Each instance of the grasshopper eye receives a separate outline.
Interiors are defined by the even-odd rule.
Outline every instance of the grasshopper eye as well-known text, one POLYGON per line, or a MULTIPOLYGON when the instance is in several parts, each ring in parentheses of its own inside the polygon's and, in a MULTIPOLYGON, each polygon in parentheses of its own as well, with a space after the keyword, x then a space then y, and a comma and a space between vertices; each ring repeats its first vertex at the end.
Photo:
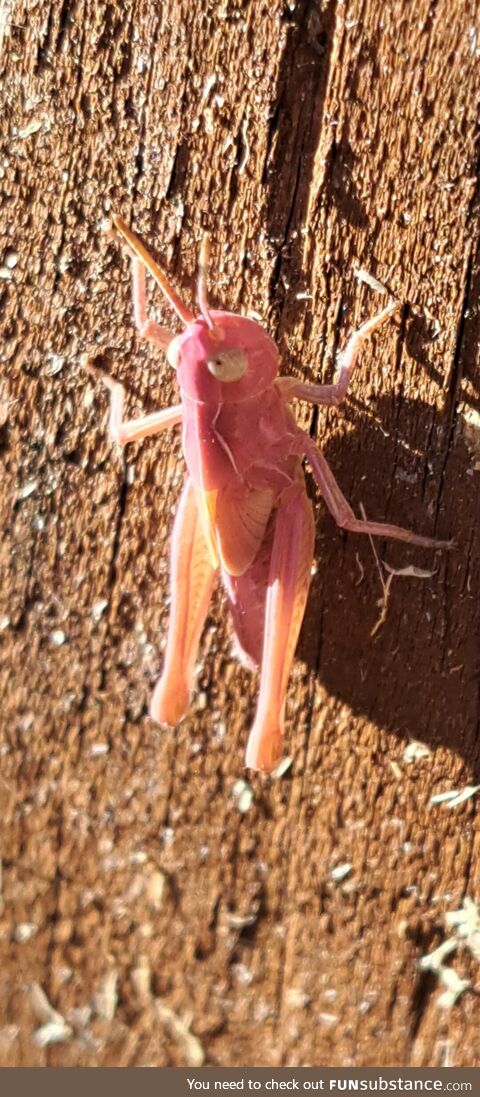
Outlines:
POLYGON ((180 349, 177 340, 173 339, 169 344, 167 348, 166 353, 167 360, 170 366, 176 370, 179 365, 179 361, 180 349))
POLYGON ((239 380, 246 372, 248 365, 248 358, 246 353, 240 349, 231 349, 233 350, 220 351, 213 357, 207 360, 207 367, 210 373, 218 380, 222 382, 231 382, 239 380))

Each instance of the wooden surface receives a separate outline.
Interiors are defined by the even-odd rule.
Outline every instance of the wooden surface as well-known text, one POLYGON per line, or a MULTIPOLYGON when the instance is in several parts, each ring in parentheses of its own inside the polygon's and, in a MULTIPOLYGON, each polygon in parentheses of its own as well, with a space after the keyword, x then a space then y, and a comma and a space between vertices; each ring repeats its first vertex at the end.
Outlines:
MULTIPOLYGON (((475 0, 319 2, 147 0, 129 5, 88 0, 18 1, 2 17, 2 327, 2 687, 0 1056, 8 1064, 183 1064, 199 1061, 224 1065, 480 1065, 479 998, 467 991, 450 1011, 438 1007, 439 979, 418 969, 418 959, 445 939, 444 912, 479 896, 479 796, 451 809, 430 804, 432 794, 480 782, 479 719, 480 463, 478 343, 479 233, 476 149, 480 16, 475 0), (187 295, 192 291, 202 227, 213 235, 212 300, 234 310, 255 310, 278 342, 286 371, 307 379, 331 379, 336 349, 383 300, 354 277, 360 267, 382 280, 406 305, 402 320, 371 341, 344 410, 318 414, 299 406, 298 420, 315 431, 354 509, 457 541, 456 551, 445 555, 378 543, 381 560, 433 570, 431 578, 394 578, 386 620, 373 637, 381 586, 369 540, 339 533, 317 497, 317 567, 289 694, 287 750, 294 764, 278 782, 252 776, 253 805, 242 815, 231 789, 240 778, 257 683, 232 661, 223 598, 216 596, 203 640, 197 696, 191 715, 176 732, 155 728, 145 715, 149 693, 159 669, 168 608, 166 548, 185 467, 175 433, 128 449, 124 465, 106 438, 106 396, 79 370, 81 352, 103 348, 111 370, 129 386, 131 412, 172 403, 176 396, 173 372, 134 337, 127 258, 101 231, 112 208, 136 226, 187 295), (42 1048, 32 1037, 41 1022, 31 1000, 35 981, 75 1030, 67 1040, 42 1048), (84 1011, 108 974, 117 980, 118 1000, 84 1011), (431 753, 407 765, 403 754, 411 738, 425 742, 431 753), (330 872, 344 863, 352 866, 341 883, 330 872)), ((480 967, 462 950, 448 963, 479 989, 480 967)), ((169 315, 156 295, 157 316, 169 315)))

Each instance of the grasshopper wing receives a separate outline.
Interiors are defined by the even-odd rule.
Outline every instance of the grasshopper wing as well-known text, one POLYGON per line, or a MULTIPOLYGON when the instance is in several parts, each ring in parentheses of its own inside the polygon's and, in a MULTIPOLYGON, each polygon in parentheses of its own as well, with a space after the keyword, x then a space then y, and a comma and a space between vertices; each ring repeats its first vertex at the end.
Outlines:
POLYGON ((264 541, 267 526, 272 509, 274 493, 271 489, 256 489, 241 481, 235 481, 221 489, 217 494, 214 520, 217 548, 222 568, 228 575, 236 577, 244 575, 253 563, 264 541))

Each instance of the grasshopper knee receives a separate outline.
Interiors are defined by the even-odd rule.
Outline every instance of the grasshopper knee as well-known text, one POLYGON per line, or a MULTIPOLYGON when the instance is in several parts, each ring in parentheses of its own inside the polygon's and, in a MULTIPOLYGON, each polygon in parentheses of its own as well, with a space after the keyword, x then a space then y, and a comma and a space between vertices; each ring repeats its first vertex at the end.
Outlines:
POLYGON ((155 723, 168 725, 174 727, 182 720, 188 710, 190 703, 190 690, 186 684, 180 683, 176 677, 173 681, 171 676, 164 673, 158 682, 153 692, 149 707, 149 716, 155 723))
POLYGON ((269 774, 282 758, 283 750, 283 728, 280 721, 264 719, 261 714, 257 714, 254 724, 251 729, 247 745, 245 760, 246 767, 269 774))

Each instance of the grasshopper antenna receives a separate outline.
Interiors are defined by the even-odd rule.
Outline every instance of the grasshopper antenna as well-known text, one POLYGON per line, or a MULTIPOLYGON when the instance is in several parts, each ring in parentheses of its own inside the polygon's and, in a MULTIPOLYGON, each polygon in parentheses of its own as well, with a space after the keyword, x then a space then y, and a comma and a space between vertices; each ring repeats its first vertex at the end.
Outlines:
POLYGON ((207 279, 210 256, 210 237, 206 232, 203 236, 200 249, 199 260, 198 285, 198 300, 200 311, 211 332, 215 331, 216 327, 213 321, 209 310, 207 294, 207 279))
POLYGON ((131 230, 120 216, 114 214, 112 218, 115 227, 121 237, 127 244, 131 252, 141 260, 160 288, 174 310, 186 326, 194 320, 193 314, 183 302, 169 282, 166 276, 135 233, 131 230))

